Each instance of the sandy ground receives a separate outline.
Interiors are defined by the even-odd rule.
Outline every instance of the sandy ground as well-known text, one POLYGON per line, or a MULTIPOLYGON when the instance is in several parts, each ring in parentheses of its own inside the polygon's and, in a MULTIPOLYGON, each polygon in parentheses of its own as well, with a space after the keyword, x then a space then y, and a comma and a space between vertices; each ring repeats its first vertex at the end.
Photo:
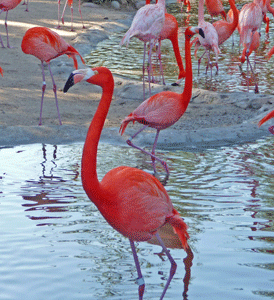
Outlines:
MULTIPOLYGON (((73 69, 73 61, 66 56, 60 57, 50 62, 57 86, 59 106, 63 125, 59 125, 50 76, 46 69, 47 88, 44 102, 42 126, 38 126, 40 106, 42 78, 41 73, 40 61, 33 56, 24 54, 21 49, 22 38, 27 29, 36 26, 45 26, 54 30, 79 51, 83 57, 101 41, 116 31, 128 29, 135 11, 130 7, 124 7, 120 10, 116 10, 107 5, 87 6, 82 7, 83 19, 87 29, 83 29, 76 4, 74 10, 74 31, 70 32, 70 12, 68 8, 65 15, 65 24, 59 29, 54 29, 57 25, 57 0, 37 0, 30 1, 29 12, 25 12, 25 6, 20 4, 13 10, 9 12, 8 25, 11 45, 15 48, 1 48, 0 65, 4 71, 4 77, 0 79, 0 146, 7 146, 36 142, 53 143, 64 143, 84 140, 88 126, 97 107, 101 94, 101 88, 86 83, 75 85, 66 95, 62 91, 64 84, 73 69)), ((160 133, 159 148, 194 150, 249 142, 270 134, 266 128, 271 122, 260 128, 256 127, 258 120, 274 107, 274 96, 250 93, 216 93, 197 89, 193 89, 193 97, 185 114, 174 126, 160 133)), ((142 83, 115 76, 115 90, 111 107, 105 125, 102 138, 112 143, 123 143, 128 136, 139 128, 138 124, 128 127, 125 136, 120 137, 118 130, 122 119, 142 102, 142 83)), ((148 130, 135 141, 141 145, 147 145, 153 142, 155 130, 148 130)), ((184 82, 180 87, 153 85, 153 93, 166 90, 182 91, 184 82)), ((2 13, 0 23, 0 32, 6 46, 6 37, 4 25, 4 13, 2 13)), ((80 68, 84 67, 78 59, 80 68)))

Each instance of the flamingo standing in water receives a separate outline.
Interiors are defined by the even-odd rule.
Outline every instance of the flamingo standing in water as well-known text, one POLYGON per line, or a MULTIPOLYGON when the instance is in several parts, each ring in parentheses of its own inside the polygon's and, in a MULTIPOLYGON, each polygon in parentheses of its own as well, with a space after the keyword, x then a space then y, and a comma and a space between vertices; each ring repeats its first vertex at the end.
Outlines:
POLYGON ((148 65, 149 63, 148 71, 149 91, 149 95, 151 95, 151 89, 150 85, 151 79, 151 59, 152 49, 154 45, 159 38, 161 32, 164 25, 165 19, 165 0, 160 0, 155 4, 149 4, 142 7, 138 10, 132 22, 131 26, 122 39, 120 43, 120 47, 121 46, 126 43, 127 47, 131 38, 135 36, 139 39, 144 42, 143 72, 143 95, 145 100, 145 80, 144 76, 145 72, 145 65, 146 45, 149 41, 150 47, 148 59, 148 65))
POLYGON ((44 67, 43 62, 47 63, 50 74, 52 79, 53 85, 53 90, 55 97, 56 106, 60 125, 62 125, 61 119, 59 111, 58 103, 56 91, 56 86, 50 66, 50 61, 55 58, 64 54, 68 55, 68 56, 73 58, 74 66, 77 70, 78 66, 76 55, 79 55, 84 65, 85 63, 82 57, 75 48, 70 45, 61 37, 56 33, 49 29, 45 27, 33 27, 26 32, 22 40, 21 46, 22 50, 25 54, 30 54, 36 57, 41 60, 42 74, 43 79, 42 92, 41 104, 39 125, 43 124, 42 123, 42 114, 43 100, 46 87, 44 67))
POLYGON ((178 121, 185 112, 192 96, 192 86, 193 82, 192 73, 192 68, 190 46, 190 39, 195 33, 199 33, 201 36, 205 36, 203 30, 197 27, 198 28, 187 28, 185 32, 185 54, 186 76, 184 89, 182 93, 180 94, 170 91, 164 91, 152 96, 146 100, 122 121, 120 129, 121 135, 123 134, 128 124, 136 121, 144 125, 141 129, 134 134, 131 138, 127 140, 127 144, 151 156, 154 170, 156 173, 155 164, 155 160, 160 161, 169 175, 169 171, 166 162, 163 161, 156 156, 155 155, 155 151, 160 130, 166 129, 178 121), (132 139, 135 137, 147 127, 151 127, 156 129, 157 131, 151 154, 148 152, 132 143, 132 139))
MULTIPOLYGON (((61 18, 62 22, 63 25, 64 23, 64 15, 67 4, 69 4, 71 11, 71 31, 74 31, 73 26, 73 0, 66 0, 62 14, 61 18)), ((61 0, 58 0, 58 23, 57 28, 60 28, 60 8, 61 0)), ((81 9, 80 4, 81 6, 81 0, 79 0, 79 13, 81 18, 82 24, 82 28, 84 29, 85 27, 83 21, 81 9)))
MULTIPOLYGON (((7 47, 10 48, 11 48, 10 44, 9 43, 8 29, 7 24, 8 12, 18 6, 21 1, 22 0, 0 0, 0 14, 5 11, 6 11, 5 26, 7 37, 7 47)), ((3 48, 5 47, 3 43, 3 41, 1 35, 0 36, 0 42, 3 48)))
MULTIPOLYGON (((274 110, 269 113, 263 118, 259 121, 258 125, 259 127, 264 123, 270 119, 274 117, 274 110)), ((274 134, 274 126, 272 126, 268 128, 271 133, 274 134)))
MULTIPOLYGON (((145 284, 139 263, 135 246, 133 242, 148 241, 155 235, 171 263, 170 273, 160 299, 163 299, 169 285, 176 270, 176 263, 160 237, 158 230, 166 224, 171 225, 179 237, 184 248, 188 250, 188 245, 187 240, 189 236, 187 232, 187 226, 179 214, 174 208, 170 199, 163 185, 152 175, 140 169, 124 166, 117 167, 109 171, 103 178, 100 183, 97 175, 97 157, 98 145, 100 137, 111 102, 114 89, 114 80, 110 71, 105 67, 99 67, 73 71, 65 84, 64 93, 73 85, 84 80, 92 84, 102 87, 102 96, 99 105, 88 130, 82 156, 82 161, 81 174, 83 187, 90 200, 96 205, 100 212, 106 220, 113 228, 126 237, 129 238, 138 275, 137 283, 139 284, 139 299, 143 299, 145 284)), ((193 35, 192 29, 188 28, 186 33, 190 36, 193 35)))
MULTIPOLYGON (((161 32, 158 40, 159 44, 159 53, 158 53, 160 64, 160 70, 162 74, 163 82, 163 84, 165 84, 164 77, 161 60, 161 41, 167 39, 171 41, 173 48, 178 67, 179 67, 179 72, 177 84, 179 84, 181 80, 181 79, 185 77, 185 73, 179 47, 178 36, 178 23, 176 19, 173 15, 166 13, 165 14, 165 20, 164 25, 161 32)), ((146 4, 150 4, 150 0, 146 0, 146 4)))
MULTIPOLYGON (((244 57, 246 57, 247 63, 251 67, 251 71, 255 77, 253 70, 250 63, 249 58, 250 53, 258 48, 260 43, 260 35, 258 31, 261 27, 263 19, 263 12, 260 6, 254 2, 243 5, 239 15, 239 24, 240 42, 243 46, 243 50, 241 60, 242 64, 245 60, 244 57)), ((255 83, 255 93, 258 93, 258 85, 259 84, 255 83)))
MULTIPOLYGON (((235 0, 229 0, 229 1, 231 8, 228 14, 227 15, 227 21, 223 20, 219 20, 215 22, 212 24, 216 30, 216 31, 218 35, 218 47, 222 44, 231 36, 238 25, 239 16, 239 12, 235 5, 235 0), (230 12, 230 11, 232 12, 232 16, 230 12)), ((192 44, 196 42, 195 47, 195 56, 200 45, 198 38, 195 38, 192 43, 192 44)))
MULTIPOLYGON (((220 50, 218 46, 218 35, 216 30, 212 24, 204 20, 204 0, 199 0, 198 13, 198 27, 202 28, 204 32, 204 37, 200 36, 199 37, 199 42, 205 49, 205 51, 203 55, 199 58, 198 63, 198 74, 199 72, 201 60, 205 53, 206 53, 208 57, 208 61, 206 69, 206 73, 208 69, 208 66, 210 66, 211 72, 211 77, 212 75, 212 64, 210 58, 210 52, 212 49, 215 53, 216 59, 216 63, 217 73, 218 71, 218 56, 220 52, 220 50)), ((196 46, 198 45, 196 42, 196 46)))
POLYGON ((225 21, 226 19, 226 14, 224 10, 223 5, 221 0, 205 0, 205 4, 209 13, 211 16, 212 19, 214 16, 218 16, 220 14, 225 21))

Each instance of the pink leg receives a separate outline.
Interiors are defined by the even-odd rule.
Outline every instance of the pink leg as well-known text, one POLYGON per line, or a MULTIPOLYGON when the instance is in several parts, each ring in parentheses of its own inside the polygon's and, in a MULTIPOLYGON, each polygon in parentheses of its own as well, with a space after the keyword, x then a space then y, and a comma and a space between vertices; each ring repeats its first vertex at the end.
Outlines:
POLYGON ((152 66, 151 60, 152 52, 153 44, 155 44, 151 42, 153 41, 150 41, 150 47, 148 61, 148 74, 149 90, 149 98, 151 95, 151 82, 152 66))
POLYGON ((138 258, 135 247, 134 243, 135 242, 130 239, 130 243, 132 250, 133 255, 135 264, 136 266, 138 276, 137 281, 138 286, 139 284, 139 300, 142 300, 145 288, 145 282, 143 276, 141 272, 140 264, 139 263, 138 258))
POLYGON ((42 74, 43 81, 42 90, 41 105, 40 112, 40 116, 39 125, 42 125, 42 114, 43 102, 45 90, 46 89, 45 74, 44 69, 43 62, 41 62, 42 74))
POLYGON ((132 143, 132 139, 133 139, 141 132, 146 128, 149 126, 147 125, 146 125, 143 127, 138 131, 129 139, 126 141, 128 145, 133 147, 148 155, 150 155, 152 160, 153 166, 155 172, 156 174, 155 164, 155 160, 159 161, 162 164, 166 171, 169 176, 169 170, 166 162, 160 159, 156 156, 155 155, 155 149, 156 147, 159 134, 158 129, 157 132, 154 143, 152 151, 152 153, 150 153, 143 149, 139 147, 132 143))
POLYGON ((71 5, 71 31, 75 31, 73 29, 73 5, 71 5))
POLYGON ((57 91, 57 89, 53 76, 49 63, 48 65, 49 70, 52 80, 53 86, 53 90, 55 97, 55 99, 57 110, 59 120, 59 124, 62 125, 61 119, 59 111, 57 96, 56 89, 57 91))
POLYGON ((145 64, 146 48, 146 41, 144 44, 144 49, 143 64, 143 98, 145 101, 145 64))
MULTIPOLYGON (((5 48, 1 35, 0 36, 0 41, 2 48, 5 48)), ((4 10, 1 10, 0 13, 1 14, 4 10)))
POLYGON ((6 12, 5 25, 7 36, 7 46, 8 48, 12 48, 9 43, 8 30, 7 23, 8 11, 6 12))
POLYGON ((200 67, 201 61, 206 52, 206 49, 204 52, 198 60, 198 75, 200 71, 200 67))
POLYGON ((251 64, 249 60, 249 58, 250 57, 246 56, 247 64, 247 68, 248 66, 249 65, 254 78, 255 86, 255 93, 259 93, 258 84, 256 81, 255 73, 254 72, 251 64))
POLYGON ((86 27, 84 25, 82 15, 81 9, 80 4, 81 6, 81 0, 79 0, 79 13, 81 18, 82 24, 83 27, 81 28, 85 29, 86 27))
POLYGON ((160 73, 162 77, 163 83, 164 86, 165 84, 164 75, 163 70, 161 58, 161 41, 159 41, 158 50, 158 54, 160 69, 160 73))
POLYGON ((160 237, 158 233, 155 234, 155 235, 163 249, 163 250, 166 254, 171 264, 170 273, 168 279, 161 296, 160 299, 161 300, 163 299, 167 290, 174 275, 176 273, 177 265, 170 253, 169 251, 164 244, 164 243, 160 237))
POLYGON ((60 28, 61 27, 60 24, 60 7, 61 1, 59 0, 57 1, 58 7, 58 24, 56 28, 60 28))
POLYGON ((63 25, 64 23, 64 15, 66 7, 68 3, 68 0, 66 0, 62 14, 61 19, 63 25))

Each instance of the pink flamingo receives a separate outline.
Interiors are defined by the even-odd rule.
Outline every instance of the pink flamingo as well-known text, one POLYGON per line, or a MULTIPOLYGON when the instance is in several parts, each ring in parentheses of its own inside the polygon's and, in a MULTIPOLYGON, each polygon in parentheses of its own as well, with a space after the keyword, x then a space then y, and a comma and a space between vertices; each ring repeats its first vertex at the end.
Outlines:
MULTIPOLYGON (((204 32, 204 37, 200 36, 197 38, 199 38, 199 42, 205 49, 206 50, 203 55, 199 58, 198 63, 198 74, 199 72, 201 60, 205 53, 206 53, 208 57, 208 61, 206 69, 206 73, 208 69, 208 66, 210 66, 211 72, 211 77, 212 75, 212 64, 210 58, 210 51, 212 50, 215 52, 217 73, 218 73, 218 56, 220 52, 220 50, 218 46, 218 35, 216 30, 212 24, 204 21, 204 0, 199 0, 198 15, 198 27, 202 28, 204 32)), ((195 45, 198 46, 198 44, 195 45)))
MULTIPOLYGON (((218 47, 222 44, 231 36, 238 25, 239 13, 235 5, 235 0, 229 0, 230 5, 231 9, 227 15, 227 21, 223 20, 219 20, 215 22, 212 24, 214 27, 218 35, 218 47)), ((192 43, 192 44, 196 42, 195 47, 195 57, 200 44, 198 38, 195 38, 192 43)))
MULTIPOLYGON (((263 118, 259 121, 258 125, 259 127, 264 123, 270 119, 274 117, 274 110, 269 113, 263 118)), ((274 126, 272 126, 268 128, 271 133, 274 134, 274 126)))
POLYGON ((187 241, 189 237, 187 230, 187 226, 179 214, 174 208, 168 194, 162 184, 155 177, 140 169, 124 166, 117 167, 109 171, 103 178, 101 182, 99 182, 96 169, 97 165, 96 161, 99 141, 104 124, 112 99, 114 87, 114 80, 110 71, 104 67, 99 67, 73 71, 64 87, 65 93, 72 85, 84 80, 92 84, 102 87, 102 96, 98 107, 89 128, 83 150, 81 174, 83 187, 90 200, 95 204, 102 215, 111 226, 125 237, 129 238, 138 275, 137 282, 139 286, 139 299, 143 299, 145 284, 138 259, 135 247, 134 242, 148 241, 155 235, 171 263, 170 273, 160 299, 163 299, 169 285, 176 271, 176 263, 160 237, 158 232, 160 228, 166 224, 170 224, 179 237, 185 250, 189 247, 187 241))
MULTIPOLYGON (((21 1, 22 0, 0 0, 0 14, 5 11, 6 11, 5 26, 7 37, 7 47, 10 48, 11 48, 10 44, 9 43, 8 29, 7 24, 8 12, 18 6, 21 1)), ((3 43, 3 41, 1 35, 0 36, 0 42, 3 48, 5 47, 3 43)))
MULTIPOLYGON (((171 41, 173 48, 178 67, 179 67, 179 72, 177 84, 179 84, 181 80, 181 79, 185 77, 185 73, 179 47, 178 36, 178 23, 176 19, 173 15, 166 13, 165 14, 165 20, 164 25, 161 32, 158 40, 159 44, 159 52, 158 54, 160 63, 160 67, 162 75, 163 80, 163 84, 165 84, 163 71, 161 61, 161 41, 167 39, 171 41)), ((150 4, 150 0, 146 0, 146 4, 150 4)))
MULTIPOLYGON (((248 57, 249 57, 250 53, 258 48, 260 43, 260 35, 257 30, 261 29, 261 25, 263 20, 263 12, 260 6, 254 2, 243 5, 239 15, 239 25, 240 41, 240 45, 242 44, 244 48, 242 53, 241 62, 244 63, 244 57, 246 57, 248 66, 249 64, 254 77, 255 76, 251 65, 248 57)), ((259 84, 255 83, 255 93, 258 93, 258 85, 259 84)))
MULTIPOLYGON (((74 31, 73 26, 73 0, 66 0, 62 14, 61 18, 62 22, 63 25, 64 23, 64 15, 67 4, 69 4, 71 11, 71 31, 74 31)), ((82 28, 84 29, 85 27, 83 21, 81 9, 81 0, 79 0, 79 13, 81 18, 82 24, 82 28)), ((57 28, 60 28, 60 0, 58 0, 58 23, 57 28)))
POLYGON ((205 4, 209 13, 213 19, 214 16, 218 16, 220 14, 225 21, 226 19, 226 14, 224 10, 223 5, 221 0, 205 0, 205 4))
POLYGON ((149 65, 148 70, 149 92, 149 95, 151 95, 151 89, 150 85, 151 79, 150 80, 151 72, 151 59, 152 49, 155 43, 159 38, 161 32, 164 25, 165 19, 165 0, 160 0, 155 4, 149 4, 142 7, 138 10, 132 22, 131 26, 122 39, 120 43, 120 47, 121 46, 126 43, 127 47, 131 38, 135 36, 139 39, 144 42, 143 72, 143 94, 145 100, 145 80, 144 76, 145 72, 145 65, 146 45, 149 41, 150 47, 148 61, 149 65))
POLYGON ((183 1, 183 4, 187 6, 187 8, 186 12, 189 13, 191 9, 191 5, 189 0, 177 0, 178 3, 182 3, 183 1))
POLYGON ((123 134, 128 124, 136 121, 144 125, 141 129, 134 134, 131 138, 127 140, 127 144, 151 156, 154 170, 156 174, 155 164, 155 160, 160 161, 169 175, 169 171, 166 162, 163 161, 156 156, 155 153, 157 142, 160 131, 169 127, 178 121, 185 112, 192 96, 192 68, 190 48, 190 39, 195 33, 199 33, 200 35, 204 36, 203 30, 199 28, 193 28, 189 27, 185 32, 185 53, 186 75, 185 84, 183 92, 180 94, 170 91, 164 91, 152 96, 146 100, 122 121, 120 129, 121 135, 123 134), (157 131, 151 154, 148 152, 132 143, 132 140, 147 127, 151 127, 156 129, 157 131))
POLYGON ((85 63, 82 57, 75 48, 70 45, 61 37, 56 33, 49 29, 45 27, 33 27, 26 32, 22 40, 21 48, 24 53, 27 54, 33 55, 41 60, 42 74, 43 79, 42 92, 41 104, 39 125, 43 124, 42 123, 42 114, 43 100, 46 87, 44 67, 43 62, 47 63, 50 74, 52 79, 53 85, 53 90, 55 97, 56 106, 60 125, 62 125, 61 119, 59 111, 58 103, 56 91, 56 86, 50 66, 50 61, 55 58, 64 54, 68 55, 68 56, 73 58, 74 66, 77 70, 78 65, 76 55, 79 55, 84 65, 85 63))

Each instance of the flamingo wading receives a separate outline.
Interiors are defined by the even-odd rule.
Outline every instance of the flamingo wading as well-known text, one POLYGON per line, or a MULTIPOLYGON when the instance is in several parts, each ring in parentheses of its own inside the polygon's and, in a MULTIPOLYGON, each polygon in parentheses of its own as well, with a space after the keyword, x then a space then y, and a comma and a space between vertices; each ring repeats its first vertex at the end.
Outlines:
POLYGON ((114 88, 114 80, 110 70, 105 67, 98 67, 91 69, 74 70, 66 82, 64 89, 65 93, 71 86, 84 80, 92 84, 102 87, 102 96, 96 112, 89 127, 83 150, 82 159, 81 175, 83 188, 91 201, 95 204, 102 215, 111 226, 124 236, 129 238, 138 275, 137 283, 139 284, 139 300, 143 299, 145 284, 139 263, 135 247, 134 242, 148 241, 155 235, 171 263, 170 273, 160 299, 163 299, 164 296, 176 270, 176 263, 165 246, 159 235, 158 230, 166 224, 170 224, 174 229, 180 239, 184 249, 188 249, 187 239, 189 238, 187 231, 187 226, 179 214, 174 208, 170 199, 165 189, 158 179, 145 171, 135 168, 124 166, 117 167, 109 171, 103 178, 100 183, 97 175, 97 153, 99 141, 104 124, 112 99, 114 88))
POLYGON ((185 54, 186 76, 184 89, 182 93, 180 94, 170 91, 163 91, 152 96, 143 102, 130 114, 123 120, 120 129, 121 135, 123 134, 128 124, 136 121, 144 125, 141 129, 134 134, 131 138, 127 140, 128 145, 140 150, 145 153, 151 156, 154 170, 156 173, 155 164, 155 160, 160 161, 169 175, 167 164, 156 156, 155 155, 155 151, 160 130, 166 129, 178 121, 185 112, 191 99, 192 93, 192 86, 193 82, 191 57, 190 46, 190 40, 193 35, 197 33, 204 37, 204 33, 202 29, 197 27, 191 27, 186 29, 185 34, 185 54), (147 127, 151 127, 156 129, 157 131, 151 154, 148 152, 132 143, 132 139, 136 137, 136 136, 147 127))
POLYGON ((42 111, 44 95, 46 87, 44 67, 43 62, 47 63, 50 74, 52 79, 53 85, 53 90, 55 97, 56 106, 59 119, 59 124, 62 125, 58 104, 57 95, 56 91, 57 89, 50 66, 50 61, 55 58, 64 54, 68 55, 68 56, 73 58, 75 70, 78 66, 76 55, 79 55, 83 64, 85 63, 82 57, 75 48, 70 45, 61 37, 53 31, 45 27, 33 27, 26 32, 22 40, 21 48, 24 53, 33 55, 41 60, 42 74, 43 80, 42 91, 39 126, 42 124, 42 111))

